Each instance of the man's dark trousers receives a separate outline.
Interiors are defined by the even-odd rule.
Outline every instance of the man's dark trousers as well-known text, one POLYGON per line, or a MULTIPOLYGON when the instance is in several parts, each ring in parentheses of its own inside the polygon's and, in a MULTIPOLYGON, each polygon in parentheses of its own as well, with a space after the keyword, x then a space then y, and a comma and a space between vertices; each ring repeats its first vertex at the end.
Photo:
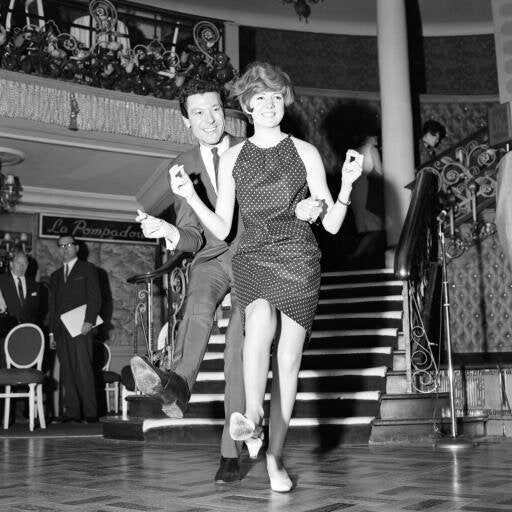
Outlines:
MULTIPOLYGON (((209 341, 215 311, 232 285, 231 254, 228 252, 210 260, 199 262, 191 268, 183 319, 179 325, 176 339, 174 371, 187 380, 190 391, 192 390, 209 341)), ((221 445, 221 453, 223 457, 235 458, 239 456, 239 449, 229 435, 228 423, 232 412, 245 410, 245 401, 242 364, 243 334, 241 318, 235 295, 231 292, 232 303, 231 316, 227 330, 224 355, 225 399, 224 405, 226 422, 224 428, 221 445)))

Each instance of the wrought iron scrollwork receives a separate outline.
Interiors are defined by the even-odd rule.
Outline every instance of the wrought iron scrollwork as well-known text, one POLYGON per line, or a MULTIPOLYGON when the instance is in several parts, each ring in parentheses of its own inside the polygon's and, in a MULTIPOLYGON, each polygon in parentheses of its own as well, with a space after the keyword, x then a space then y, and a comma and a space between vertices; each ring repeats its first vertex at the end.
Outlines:
POLYGON ((166 263, 154 271, 132 277, 127 280, 133 284, 144 284, 144 288, 137 289, 135 294, 133 339, 134 353, 138 352, 138 338, 139 326, 142 331, 148 356, 153 363, 166 368, 171 368, 173 364, 176 332, 187 291, 189 269, 191 260, 183 257, 182 253, 172 254, 166 263), (158 337, 156 346, 153 338, 154 321, 153 314, 154 284, 156 280, 162 283, 162 288, 166 290, 166 319, 158 337))
POLYGON ((422 317, 422 294, 416 287, 411 286, 409 290, 411 358, 411 368, 412 376, 411 380, 412 386, 416 392, 425 393, 433 392, 437 389, 439 384, 438 377, 438 366, 435 351, 435 347, 439 345, 430 341, 422 317))
POLYGON ((456 147, 451 154, 445 154, 428 167, 439 176, 439 193, 449 214, 446 219, 445 225, 447 256, 449 260, 459 257, 472 245, 492 235, 496 232, 493 212, 489 213, 489 209, 494 206, 497 183, 497 165, 503 151, 489 147, 487 133, 480 132, 471 139, 467 139, 463 144, 456 147))

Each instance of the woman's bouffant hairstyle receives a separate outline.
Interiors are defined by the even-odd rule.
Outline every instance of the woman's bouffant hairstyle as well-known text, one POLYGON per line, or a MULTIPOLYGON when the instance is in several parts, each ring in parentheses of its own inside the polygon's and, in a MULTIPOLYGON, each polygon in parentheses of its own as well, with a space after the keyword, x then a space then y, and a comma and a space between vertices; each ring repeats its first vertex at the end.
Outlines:
POLYGON ((258 62, 253 62, 247 68, 245 72, 233 85, 231 91, 231 96, 238 99, 240 105, 244 111, 250 112, 249 103, 254 94, 265 91, 282 92, 285 106, 292 104, 294 100, 294 94, 291 81, 289 75, 279 68, 268 63, 258 62))

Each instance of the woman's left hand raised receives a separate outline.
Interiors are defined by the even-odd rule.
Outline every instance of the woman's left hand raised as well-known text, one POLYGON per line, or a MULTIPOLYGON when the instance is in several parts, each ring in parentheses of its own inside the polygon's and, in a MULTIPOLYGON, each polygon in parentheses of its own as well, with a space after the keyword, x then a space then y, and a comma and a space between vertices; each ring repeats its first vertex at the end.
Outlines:
POLYGON ((346 154, 346 158, 342 168, 342 183, 347 185, 355 182, 360 176, 362 172, 363 155, 352 149, 349 149, 346 154))
POLYGON ((183 165, 173 165, 169 170, 170 181, 171 189, 173 193, 182 197, 187 201, 191 199, 195 192, 193 183, 188 175, 184 170, 183 165))

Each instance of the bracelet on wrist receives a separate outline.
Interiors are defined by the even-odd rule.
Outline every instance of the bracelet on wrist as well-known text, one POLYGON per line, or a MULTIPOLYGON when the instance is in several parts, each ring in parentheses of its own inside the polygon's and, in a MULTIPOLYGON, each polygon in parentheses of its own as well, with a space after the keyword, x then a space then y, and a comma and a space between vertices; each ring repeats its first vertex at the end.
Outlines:
POLYGON ((338 196, 337 201, 338 202, 344 206, 348 207, 351 203, 351 201, 349 198, 347 202, 342 201, 338 196))

